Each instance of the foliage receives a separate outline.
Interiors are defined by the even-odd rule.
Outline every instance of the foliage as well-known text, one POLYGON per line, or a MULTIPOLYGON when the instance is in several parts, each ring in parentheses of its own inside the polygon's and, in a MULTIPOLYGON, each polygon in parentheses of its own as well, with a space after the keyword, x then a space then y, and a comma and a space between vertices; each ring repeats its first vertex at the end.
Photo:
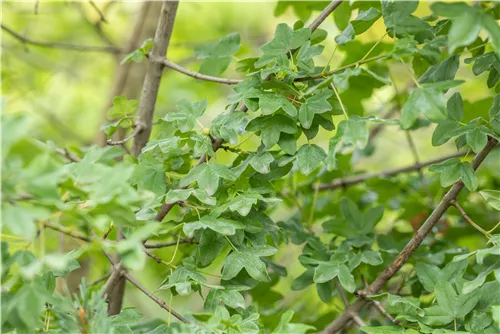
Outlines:
MULTIPOLYGON (((492 149, 500 139, 500 5, 496 3, 433 3, 425 16, 416 1, 345 2, 331 14, 339 31, 335 38, 327 38, 326 30, 310 28, 301 21, 277 24, 272 39, 252 52, 259 55, 238 60, 235 67, 242 79, 226 99, 224 112, 204 98, 157 102, 157 109, 169 107, 168 113, 154 118, 152 137, 136 157, 125 148, 147 124, 137 124, 146 94, 139 99, 116 96, 106 114, 110 122, 101 126, 110 139, 122 130, 129 134, 122 146, 71 146, 64 150, 34 137, 26 115, 2 115, 2 332, 163 333, 303 333, 325 329, 358 299, 377 305, 378 313, 357 310, 350 330, 371 333, 499 333, 500 327, 500 236, 497 232, 500 203, 497 150, 492 149), (374 139, 380 126, 391 133, 403 130, 414 155, 417 168, 389 170, 380 175, 362 174, 364 161, 391 150, 374 139), (108 316, 107 298, 114 274, 123 275, 133 285, 167 311, 161 318, 125 306, 119 314, 108 316), (88 257, 106 279, 89 284, 82 278, 78 294, 61 287, 88 257), (411 138, 417 137, 442 151, 452 147, 459 154, 424 165, 411 138), (156 265, 157 290, 149 292, 128 276, 148 272, 156 265), (49 244, 51 233, 74 238, 71 249, 62 251, 49 244), (488 93, 484 100, 473 100, 467 81, 473 81, 488 93), (364 43, 362 37, 367 32, 377 33, 380 26, 384 30, 376 42, 364 43), (382 113, 370 107, 374 99, 384 95, 382 113), (120 264, 109 265, 104 254, 117 254, 120 264), (336 42, 332 54, 325 54, 329 40, 336 42), (191 303, 181 311, 177 306, 189 296, 191 303), (384 278, 383 288, 367 284, 384 278), (390 109, 398 110, 390 118, 382 116, 390 109), (430 164, 429 174, 421 169, 430 164), (408 252, 405 245, 416 246, 408 252)), ((214 42, 196 46, 194 53, 202 75, 220 76, 232 69, 234 55, 241 55, 244 36, 232 32, 214 42)), ((281 16, 290 6, 302 21, 327 3, 279 2, 274 13, 281 16)), ((136 50, 124 56, 122 64, 148 62, 154 40, 148 39, 136 50)))

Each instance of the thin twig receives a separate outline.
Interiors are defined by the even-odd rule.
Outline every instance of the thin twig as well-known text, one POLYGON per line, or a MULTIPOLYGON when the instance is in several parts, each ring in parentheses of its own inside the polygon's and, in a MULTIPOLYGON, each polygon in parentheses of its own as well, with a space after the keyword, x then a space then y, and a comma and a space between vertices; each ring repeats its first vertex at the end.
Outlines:
POLYGON ((67 151, 67 149, 55 148, 55 151, 56 153, 65 157, 72 162, 76 162, 74 163, 80 162, 80 160, 79 158, 74 156, 67 151))
MULTIPOLYGON (((384 308, 379 301, 375 300, 370 298, 370 300, 378 311, 382 314, 389 320, 396 325, 400 324, 399 323, 399 321, 392 317, 384 308)), ((361 275, 361 279, 364 284, 365 288, 369 287, 368 286, 368 284, 366 280, 363 275, 361 275)))
POLYGON ((127 137, 121 140, 115 141, 114 142, 111 138, 107 141, 107 145, 112 146, 117 146, 125 144, 127 142, 132 139, 139 134, 142 130, 143 129, 141 125, 137 124, 139 125, 136 125, 133 132, 127 137))
MULTIPOLYGON (((451 158, 460 157, 466 155, 466 152, 458 152, 455 153, 439 157, 421 163, 417 163, 409 166, 390 169, 384 171, 372 173, 366 173, 343 178, 335 179, 332 183, 326 184, 321 184, 317 186, 319 190, 329 190, 346 187, 360 183, 362 183, 370 179, 377 178, 385 178, 399 174, 406 173, 419 170, 430 165, 438 163, 447 160, 451 158)), ((314 189, 316 186, 313 186, 314 189)))
POLYGON ((491 234, 487 231, 482 228, 473 221, 467 214, 459 204, 456 200, 452 200, 451 203, 460 213, 467 222, 476 229, 488 238, 492 237, 491 236, 491 234))
POLYGON ((191 77, 201 80, 218 83, 231 85, 238 84, 244 80, 238 79, 230 79, 211 76, 202 74, 198 72, 191 71, 165 58, 154 58, 150 57, 152 62, 161 64, 164 66, 191 77))
POLYGON ((107 274, 92 282, 87 285, 87 286, 92 287, 90 286, 94 286, 100 283, 105 281, 110 277, 111 273, 107 273, 107 274))
POLYGON ((44 225, 46 227, 77 239, 79 239, 86 242, 91 242, 92 240, 91 238, 81 233, 72 230, 63 226, 51 223, 52 222, 45 222, 44 225))
MULTIPOLYGON (((178 245, 177 244, 177 242, 166 242, 168 243, 149 244, 143 245, 148 249, 156 249, 174 246, 178 245)), ((197 244, 197 242, 192 239, 181 239, 179 242, 179 244, 197 244)))
POLYGON ((89 1, 89 3, 98 14, 100 18, 100 21, 103 22, 108 23, 108 22, 105 17, 103 13, 102 12, 93 1, 89 1))
POLYGON ((82 45, 65 43, 53 42, 45 42, 35 41, 27 38, 21 35, 9 28, 2 24, 0 24, 1 29, 8 33, 15 38, 24 44, 28 44, 42 47, 51 48, 63 49, 76 51, 93 52, 99 52, 117 54, 123 53, 121 49, 113 46, 102 46, 82 45))
POLYGON ((185 323, 189 323, 189 321, 183 317, 178 313, 170 308, 165 302, 157 297, 151 292, 144 287, 132 277, 129 273, 125 272, 121 275, 128 281, 141 291, 161 307, 170 313, 175 317, 181 321, 185 323))
POLYGON ((342 3, 342 0, 335 0, 337 1, 332 1, 329 5, 325 7, 321 13, 316 18, 308 27, 313 31, 316 30, 327 17, 342 3))
MULTIPOLYGON (((350 305, 346 310, 324 329, 323 333, 327 334, 336 333, 344 327, 352 317, 352 312, 357 313, 370 301, 365 297, 377 293, 401 268, 408 260, 413 253, 420 245, 426 237, 440 220, 443 215, 452 204, 464 186, 463 180, 458 180, 444 196, 441 201, 424 223, 391 264, 382 271, 377 277, 373 283, 363 290, 357 293, 359 296, 354 304, 350 305)), ((498 143, 496 139, 489 137, 487 145, 475 157, 472 162, 473 169, 476 170, 491 151, 498 143)))

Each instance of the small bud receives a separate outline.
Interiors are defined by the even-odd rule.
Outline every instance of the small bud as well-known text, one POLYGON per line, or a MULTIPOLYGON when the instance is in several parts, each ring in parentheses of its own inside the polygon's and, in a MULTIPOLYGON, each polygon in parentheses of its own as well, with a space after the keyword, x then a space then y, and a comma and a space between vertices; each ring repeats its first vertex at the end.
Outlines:
POLYGON ((204 126, 203 130, 202 130, 204 135, 208 136, 210 133, 210 129, 205 127, 204 126))

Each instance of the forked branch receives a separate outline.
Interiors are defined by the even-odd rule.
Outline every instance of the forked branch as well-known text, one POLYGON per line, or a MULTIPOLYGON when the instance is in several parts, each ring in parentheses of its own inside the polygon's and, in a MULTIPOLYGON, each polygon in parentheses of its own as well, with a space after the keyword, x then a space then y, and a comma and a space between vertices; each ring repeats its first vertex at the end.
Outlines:
MULTIPOLYGON (((335 333, 341 330, 348 322, 352 318, 352 314, 357 314, 369 300, 366 296, 373 295, 383 288, 390 278, 394 276, 408 260, 413 253, 420 245, 426 236, 431 232, 433 228, 439 221, 448 208, 450 207, 464 186, 463 180, 458 180, 444 196, 441 201, 424 223, 391 264, 382 271, 377 277, 372 284, 365 289, 358 292, 359 297, 355 303, 350 306, 338 317, 324 329, 323 333, 335 333)), ((472 162, 473 169, 476 170, 491 151, 498 143, 496 139, 489 137, 487 145, 475 157, 472 162)))

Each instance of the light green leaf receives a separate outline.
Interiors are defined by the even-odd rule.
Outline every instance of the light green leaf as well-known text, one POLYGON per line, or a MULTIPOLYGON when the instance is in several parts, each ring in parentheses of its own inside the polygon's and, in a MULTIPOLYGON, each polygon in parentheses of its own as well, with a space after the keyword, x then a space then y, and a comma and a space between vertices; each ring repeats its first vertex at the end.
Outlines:
POLYGON ((202 216, 201 220, 193 222, 185 223, 183 227, 183 230, 186 235, 191 238, 196 230, 200 229, 204 229, 208 228, 218 233, 225 235, 234 235, 237 229, 241 229, 245 228, 245 225, 237 221, 220 217, 216 218, 209 216, 202 216))
POLYGON ((419 113, 423 113, 429 121, 441 121, 447 119, 447 113, 445 107, 445 102, 443 93, 441 91, 434 89, 429 89, 416 88, 412 92, 403 108, 400 121, 402 129, 409 129, 415 122, 419 113))
POLYGON ((321 162, 325 160, 326 154, 322 148, 314 144, 306 144, 301 147, 297 153, 297 157, 298 167, 302 174, 308 175, 318 167, 321 162))
POLYGON ((126 96, 116 96, 113 100, 113 106, 108 110, 107 115, 108 119, 112 120, 126 116, 135 113, 138 107, 138 101, 134 99, 129 100, 126 96))
POLYGON ((500 211, 500 191, 496 190, 483 190, 479 192, 483 198, 490 206, 499 211, 500 211))
POLYGON ((270 256, 276 253, 276 249, 269 246, 253 246, 255 247, 241 249, 232 252, 226 257, 222 274, 222 280, 229 280, 233 278, 244 268, 251 277, 259 281, 265 282, 269 282, 270 278, 266 269, 266 264, 259 258, 262 256, 270 256))

